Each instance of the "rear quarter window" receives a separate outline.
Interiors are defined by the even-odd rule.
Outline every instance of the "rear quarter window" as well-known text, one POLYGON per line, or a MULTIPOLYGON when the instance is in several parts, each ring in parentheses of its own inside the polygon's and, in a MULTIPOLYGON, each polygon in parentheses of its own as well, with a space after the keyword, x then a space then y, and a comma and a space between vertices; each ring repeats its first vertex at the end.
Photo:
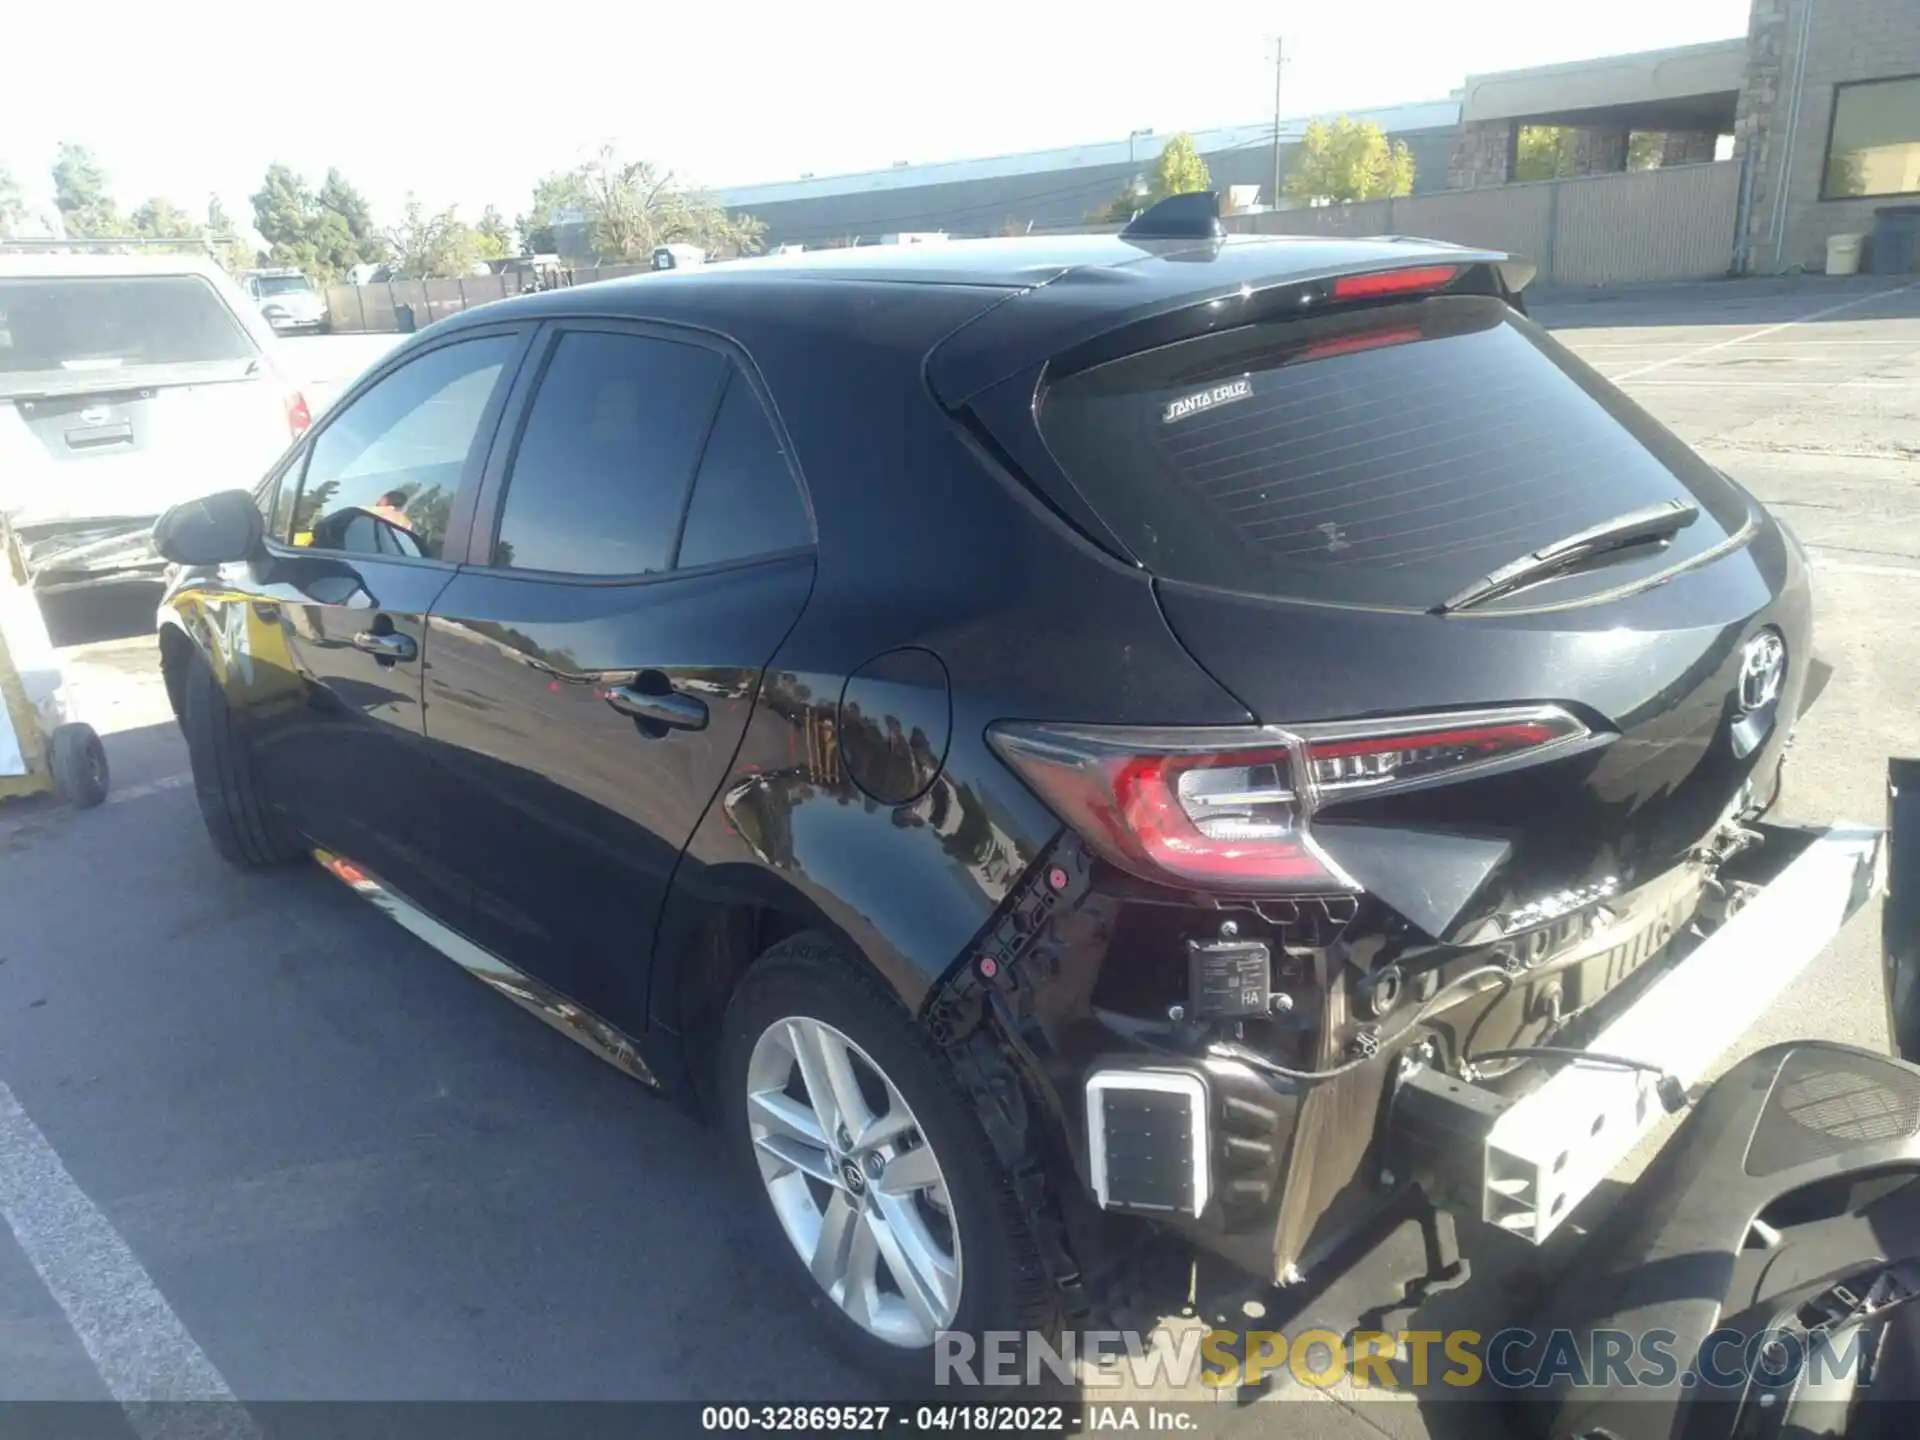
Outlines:
POLYGON ((1613 516, 1675 497, 1695 500, 1704 512, 1657 562, 1663 568, 1726 539, 1743 522, 1744 504, 1730 486, 1663 427, 1540 330, 1496 299, 1448 296, 1315 318, 1255 325, 1135 354, 1062 378, 1045 389, 1040 428, 1059 465, 1124 546, 1159 577, 1249 593, 1344 603, 1427 608, 1508 561, 1613 516))

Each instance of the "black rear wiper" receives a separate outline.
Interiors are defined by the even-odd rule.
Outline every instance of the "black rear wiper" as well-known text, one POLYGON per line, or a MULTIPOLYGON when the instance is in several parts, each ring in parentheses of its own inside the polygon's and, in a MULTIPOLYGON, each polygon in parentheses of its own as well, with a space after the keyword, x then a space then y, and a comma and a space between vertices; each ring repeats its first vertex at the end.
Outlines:
POLYGON ((1462 610, 1519 587, 1578 567, 1589 559, 1634 545, 1671 539, 1676 532, 1692 524, 1699 516, 1699 506, 1675 498, 1609 519, 1502 565, 1434 607, 1430 613, 1445 614, 1462 610))

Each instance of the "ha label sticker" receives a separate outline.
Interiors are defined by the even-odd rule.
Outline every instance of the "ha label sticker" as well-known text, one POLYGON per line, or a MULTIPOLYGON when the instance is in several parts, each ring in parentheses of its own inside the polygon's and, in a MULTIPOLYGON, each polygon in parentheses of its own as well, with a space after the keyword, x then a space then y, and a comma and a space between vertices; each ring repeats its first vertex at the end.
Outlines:
POLYGON ((1236 379, 1174 399, 1165 406, 1162 417, 1162 424, 1175 423, 1225 404, 1250 398, 1252 393, 1250 376, 1243 376, 1236 379))

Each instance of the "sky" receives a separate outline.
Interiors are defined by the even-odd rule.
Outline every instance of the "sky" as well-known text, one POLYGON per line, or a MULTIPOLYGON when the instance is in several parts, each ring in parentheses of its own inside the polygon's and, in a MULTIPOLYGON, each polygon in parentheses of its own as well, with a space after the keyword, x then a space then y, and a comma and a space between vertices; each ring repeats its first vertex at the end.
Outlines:
POLYGON ((388 0, 377 6, 236 6, 229 0, 85 0, 80 7, 10 0, 0 101, 0 166, 11 168, 36 210, 51 202, 47 168, 63 138, 92 148, 124 209, 159 194, 197 215, 214 193, 240 218, 268 163, 281 160, 315 180, 337 165, 390 223, 409 194, 474 218, 491 202, 510 217, 525 209, 536 177, 574 164, 606 142, 712 188, 1116 139, 1145 126, 1162 135, 1272 116, 1275 36, 1284 37, 1281 108, 1287 117, 1444 98, 1470 74, 1744 35, 1749 0, 1613 0, 1601 7, 1542 0, 1363 0, 1359 3, 1076 4, 843 0, 832 5, 751 1, 549 7, 388 0), (89 41, 76 51, 76 11, 89 41))

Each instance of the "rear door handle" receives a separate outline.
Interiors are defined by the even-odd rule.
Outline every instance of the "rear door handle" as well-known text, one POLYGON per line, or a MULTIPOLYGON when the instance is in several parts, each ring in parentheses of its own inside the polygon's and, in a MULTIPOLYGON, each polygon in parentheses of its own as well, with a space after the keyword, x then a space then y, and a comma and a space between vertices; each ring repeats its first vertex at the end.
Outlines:
POLYGON ((373 655, 378 659, 390 662, 415 660, 418 653, 417 643, 409 636, 391 632, 359 631, 352 636, 352 643, 355 648, 373 655))
POLYGON ((656 684, 656 690, 643 690, 636 684, 608 688, 602 692, 606 702, 614 709, 637 720, 670 730, 701 731, 707 726, 708 710, 704 700, 674 692, 656 684))

